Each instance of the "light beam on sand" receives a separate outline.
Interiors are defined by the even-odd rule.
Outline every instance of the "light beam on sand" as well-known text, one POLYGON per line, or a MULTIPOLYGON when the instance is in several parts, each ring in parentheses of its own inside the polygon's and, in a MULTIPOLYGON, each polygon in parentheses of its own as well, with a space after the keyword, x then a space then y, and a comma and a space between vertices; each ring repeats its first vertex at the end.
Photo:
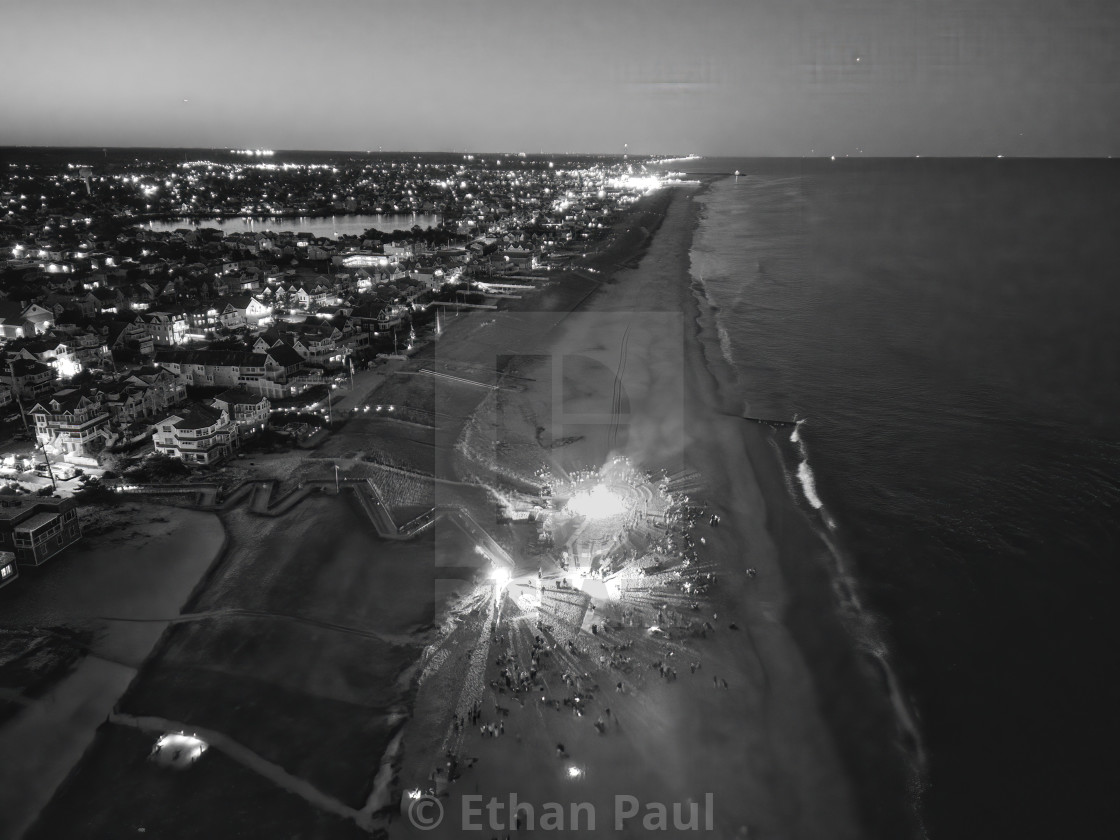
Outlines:
POLYGON ((577 494, 568 501, 566 509, 569 513, 594 519, 605 519, 625 513, 627 509, 625 499, 611 490, 606 485, 598 484, 589 491, 577 494))

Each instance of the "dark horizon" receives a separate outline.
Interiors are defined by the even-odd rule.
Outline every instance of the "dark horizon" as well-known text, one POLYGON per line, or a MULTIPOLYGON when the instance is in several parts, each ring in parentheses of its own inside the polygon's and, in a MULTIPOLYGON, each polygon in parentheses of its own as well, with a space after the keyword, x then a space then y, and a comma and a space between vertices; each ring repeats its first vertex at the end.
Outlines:
MULTIPOLYGON (((894 154, 820 155, 746 154, 709 154, 666 152, 626 153, 598 151, 573 152, 555 151, 524 152, 525 158, 558 157, 601 157, 621 159, 627 157, 638 159, 661 158, 668 160, 705 159, 710 160, 765 159, 769 160, 828 159, 896 160, 915 159, 942 160, 988 160, 992 159, 1073 161, 1096 160, 1113 160, 1113 155, 1069 155, 1055 154, 1017 155, 1011 154, 983 155, 916 155, 894 154)), ((277 154, 302 154, 413 155, 457 155, 519 157, 521 152, 488 150, 398 149, 371 150, 367 149, 276 148, 265 150, 277 154)), ((210 146, 143 145, 131 146, 114 146, 67 144, 44 144, 40 145, 0 145, 0 153, 23 150, 176 151, 219 151, 227 153, 252 150, 234 149, 230 145, 210 146)))

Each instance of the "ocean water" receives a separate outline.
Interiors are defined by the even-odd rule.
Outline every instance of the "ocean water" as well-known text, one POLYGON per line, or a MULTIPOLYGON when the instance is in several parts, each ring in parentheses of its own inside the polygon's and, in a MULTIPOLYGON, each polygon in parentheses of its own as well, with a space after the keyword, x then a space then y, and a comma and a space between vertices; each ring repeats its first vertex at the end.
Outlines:
POLYGON ((753 160, 689 161, 693 174, 742 172, 719 180, 700 199, 704 211, 693 244, 693 268, 718 312, 723 348, 738 372, 746 415, 805 421, 780 435, 789 488, 836 548, 855 599, 851 624, 856 641, 888 663, 898 682, 901 715, 912 714, 924 770, 922 819, 931 838, 1083 836, 1114 827, 1113 795, 1120 678, 1116 674, 1120 580, 1120 298, 1115 241, 1120 228, 1120 166, 1111 161, 980 160, 753 160))

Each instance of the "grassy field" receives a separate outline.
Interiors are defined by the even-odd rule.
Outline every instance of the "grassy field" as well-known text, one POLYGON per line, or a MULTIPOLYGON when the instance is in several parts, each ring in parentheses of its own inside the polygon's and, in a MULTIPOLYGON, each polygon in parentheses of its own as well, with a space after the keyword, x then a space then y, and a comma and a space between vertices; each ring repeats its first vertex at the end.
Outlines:
POLYGON ((67 780, 47 810, 25 836, 27 840, 55 840, 59 838, 99 838, 152 837, 161 840, 187 840, 224 837, 345 840, 371 837, 351 822, 319 810, 298 797, 279 788, 215 750, 209 750, 195 766, 185 771, 159 767, 146 759, 155 739, 138 731, 108 724, 99 729, 94 744, 75 773, 67 780))
MULTIPOLYGON (((354 496, 311 497, 277 519, 253 514, 243 506, 222 515, 229 537, 227 550, 138 674, 117 707, 122 714, 156 718, 220 733, 266 761, 353 809, 363 805, 383 753, 412 697, 411 671, 435 626, 437 580, 462 575, 485 563, 459 529, 441 524, 411 542, 379 540, 354 496)), ((136 831, 131 798, 115 801, 97 768, 143 790, 142 817, 160 825, 158 836, 198 836, 221 825, 253 826, 253 807, 225 794, 225 785, 246 785, 233 777, 248 774, 215 747, 195 766, 166 780, 167 771, 143 760, 154 737, 104 728, 62 793, 47 807, 35 836, 52 836, 44 827, 62 823, 61 810, 97 829, 91 836, 123 836, 136 831), (195 790, 208 804, 197 835, 178 805, 179 790, 195 790), (226 782, 193 781, 213 774, 232 777, 226 782), (163 805, 173 816, 165 822, 163 805)), ((244 836, 324 836, 337 828, 303 814, 295 831, 269 818, 244 836)), ((279 789, 260 792, 266 812, 288 813, 292 796, 279 789)), ((249 788, 271 784, 255 778, 249 788)))

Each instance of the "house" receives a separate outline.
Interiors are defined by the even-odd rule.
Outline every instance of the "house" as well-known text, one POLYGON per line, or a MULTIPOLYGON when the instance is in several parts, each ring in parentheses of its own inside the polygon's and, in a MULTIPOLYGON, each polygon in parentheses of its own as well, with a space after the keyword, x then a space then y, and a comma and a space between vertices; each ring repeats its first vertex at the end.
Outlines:
POLYGON ((155 426, 153 444, 156 452, 193 464, 211 465, 230 457, 238 445, 238 431, 227 410, 195 404, 180 410, 160 420, 155 426))
POLYGON ((254 349, 260 352, 269 352, 276 349, 282 355, 285 348, 294 350, 302 360, 314 363, 341 363, 345 357, 345 350, 340 351, 337 342, 342 339, 343 333, 331 324, 311 322, 289 329, 270 329, 262 333, 255 342, 254 349))
POLYGON ((164 311, 153 311, 146 314, 142 319, 154 344, 162 346, 173 346, 181 344, 187 340, 188 322, 185 314, 181 312, 175 313, 164 311))
POLYGON ((44 333, 51 327, 55 317, 52 311, 35 304, 26 305, 12 301, 0 301, 0 338, 7 339, 20 338, 44 333))
POLYGON ((57 373, 53 368, 38 361, 24 358, 9 359, 7 366, 0 368, 0 380, 11 387, 16 398, 35 399, 51 391, 57 373))
POLYGON ((71 328, 64 331, 59 328, 58 332, 64 332, 67 336, 66 345, 75 360, 83 370, 101 366, 109 356, 110 352, 102 335, 96 331, 71 328))
POLYGON ((287 291, 289 307, 305 311, 309 309, 311 301, 311 296, 309 292, 302 287, 292 286, 287 291))
POLYGON ((151 412, 147 397, 147 389, 143 386, 122 382, 107 386, 102 389, 104 404, 110 415, 112 422, 118 426, 123 426, 137 421, 142 418, 150 416, 151 412))
POLYGON ((101 328, 106 347, 112 352, 118 350, 128 350, 136 352, 142 355, 151 355, 154 351, 154 343, 142 316, 137 315, 134 319, 125 321, 113 321, 101 328))
POLYGON ((229 329, 244 326, 256 327, 263 323, 269 323, 272 318, 271 308, 267 306, 259 299, 252 295, 235 295, 221 298, 213 302, 213 306, 217 309, 220 322, 229 329))
POLYGON ((71 499, 60 499, 9 495, 0 495, 0 551, 14 553, 18 563, 24 565, 39 565, 81 538, 81 529, 77 518, 76 503, 71 499))
POLYGON ((204 338, 211 335, 216 327, 220 325, 219 310, 215 304, 206 303, 189 310, 185 313, 188 321, 190 337, 195 338, 204 338))
POLYGON ((283 387, 303 365, 303 359, 289 347, 280 346, 264 352, 250 352, 217 350, 161 351, 156 354, 156 361, 176 377, 181 384, 214 387, 239 387, 273 397, 283 396, 291 390, 283 387))
POLYGON ((102 345, 99 339, 91 354, 87 337, 48 334, 42 337, 26 340, 15 353, 17 358, 32 359, 54 368, 59 378, 68 379, 80 373, 87 364, 97 358, 97 347, 102 345))
POLYGON ((185 401, 187 397, 185 385, 181 383, 173 373, 163 370, 148 369, 135 372, 125 381, 147 388, 146 398, 154 413, 176 405, 185 401))
POLYGON ((271 403, 266 397, 248 392, 243 389, 238 388, 224 391, 212 399, 211 404, 214 408, 226 411, 240 429, 247 430, 257 427, 263 428, 268 422, 270 414, 271 403))
POLYGON ((333 288, 319 282, 308 294, 310 306, 322 306, 328 303, 334 296, 333 288))
POLYGON ((186 386, 178 382, 175 376, 166 370, 160 370, 152 373, 136 373, 117 382, 101 386, 104 404, 115 424, 121 426, 155 416, 186 400, 186 386))
POLYGON ((383 244, 383 250, 385 255, 391 258, 407 257, 413 255, 415 249, 412 243, 405 242, 400 244, 389 242, 383 244))
POLYGON ((421 284, 425 290, 430 290, 437 289, 443 285, 445 281, 445 273, 443 269, 438 267, 421 267, 413 270, 409 275, 421 284))
POLYGON ((118 288, 99 287, 94 289, 86 296, 85 303, 87 307, 101 313, 116 313, 126 307, 127 300, 118 288))
POLYGON ((18 576, 18 567, 16 561, 16 555, 10 551, 0 551, 0 588, 13 582, 18 576))
POLYGON ((35 422, 35 432, 38 442, 53 454, 66 458, 77 456, 89 457, 94 454, 91 446, 95 441, 104 440, 110 436, 109 422, 110 415, 99 392, 82 389, 67 389, 35 404, 29 411, 35 422))

